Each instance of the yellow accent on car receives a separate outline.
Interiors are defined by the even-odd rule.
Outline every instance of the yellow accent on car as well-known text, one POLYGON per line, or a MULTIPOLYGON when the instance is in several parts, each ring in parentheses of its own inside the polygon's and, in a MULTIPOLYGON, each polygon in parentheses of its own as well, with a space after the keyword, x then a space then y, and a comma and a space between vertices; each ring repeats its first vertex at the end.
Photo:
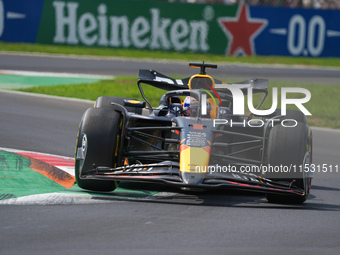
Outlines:
POLYGON ((115 154, 116 158, 118 155, 119 141, 120 135, 117 135, 117 142, 116 147, 115 154))
POLYGON ((128 100, 129 103, 133 104, 137 104, 141 103, 141 101, 135 100, 128 100))
POLYGON ((181 171, 187 172, 202 173, 206 172, 210 157, 210 150, 208 150, 204 147, 190 147, 186 145, 181 145, 180 152, 180 167, 181 171))
MULTIPOLYGON (((188 83, 189 89, 196 89, 195 85, 196 80, 201 80, 205 82, 209 82, 206 84, 210 86, 213 88, 215 87, 215 82, 213 78, 211 76, 207 75, 200 74, 196 74, 196 75, 191 76, 188 83)), ((203 87, 206 88, 208 87, 203 87)))

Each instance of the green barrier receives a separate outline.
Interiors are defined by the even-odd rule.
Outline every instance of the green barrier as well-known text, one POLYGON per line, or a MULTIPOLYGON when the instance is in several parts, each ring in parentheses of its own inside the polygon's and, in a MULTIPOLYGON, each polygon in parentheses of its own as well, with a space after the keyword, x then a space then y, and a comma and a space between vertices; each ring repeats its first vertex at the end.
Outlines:
POLYGON ((79 45, 103 47, 174 51, 221 54, 225 54, 228 40, 216 19, 221 16, 235 16, 238 6, 232 6, 208 5, 158 2, 138 1, 82 1, 78 0, 72 1, 65 1, 45 0, 43 10, 42 18, 38 36, 37 43, 50 44, 79 45))
POLYGON ((0 41, 9 42, 19 42, 61 45, 71 45, 95 47, 134 49, 174 52, 190 52, 237 56, 246 55, 251 55, 311 57, 340 57, 340 30, 339 25, 340 20, 339 10, 324 10, 296 8, 273 7, 258 5, 228 5, 213 3, 206 4, 142 0, 103 0, 99 1, 89 0, 35 0, 35 4, 31 5, 21 0, 0 0, 0 32, 0 41), (15 19, 7 13, 17 13, 15 19))

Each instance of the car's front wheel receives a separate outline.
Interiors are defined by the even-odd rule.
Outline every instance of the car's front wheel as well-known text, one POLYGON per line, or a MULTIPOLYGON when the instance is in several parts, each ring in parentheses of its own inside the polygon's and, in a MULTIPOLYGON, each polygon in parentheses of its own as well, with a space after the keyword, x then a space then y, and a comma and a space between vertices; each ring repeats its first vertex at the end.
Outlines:
POLYGON ((107 108, 90 108, 83 115, 79 128, 77 139, 76 148, 75 171, 76 182, 80 188, 96 191, 112 191, 117 187, 117 183, 115 181, 97 180, 83 178, 79 177, 96 166, 116 167, 117 163, 118 144, 120 139, 121 125, 122 118, 120 113, 107 108))

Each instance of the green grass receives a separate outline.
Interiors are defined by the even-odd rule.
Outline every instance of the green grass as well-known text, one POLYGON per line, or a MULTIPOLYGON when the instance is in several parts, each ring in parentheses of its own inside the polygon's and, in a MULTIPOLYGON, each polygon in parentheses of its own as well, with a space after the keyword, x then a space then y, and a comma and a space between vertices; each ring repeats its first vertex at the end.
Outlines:
MULTIPOLYGON (((287 82, 271 81, 270 83, 269 94, 262 108, 263 109, 271 107, 272 87, 278 87, 279 92, 281 87, 300 87, 307 88, 311 93, 312 97, 310 101, 304 105, 312 114, 312 116, 308 117, 308 123, 313 126, 336 128, 340 129, 340 108, 338 102, 340 95, 339 85, 330 85, 308 84, 308 86, 305 84, 291 83, 287 82)), ((126 76, 122 77, 118 77, 114 80, 105 80, 91 84, 72 85, 64 86, 44 86, 21 89, 22 91, 69 97, 74 97, 93 100, 100 96, 116 96, 132 98, 143 100, 136 85, 137 77, 135 76, 126 76)), ((159 98, 166 92, 163 90, 159 90, 145 84, 143 87, 145 94, 152 105, 154 107, 158 106, 159 98)), ((302 95, 301 94, 289 94, 289 98, 297 98, 302 95)), ((290 109, 297 109, 295 108, 287 107, 290 109)), ((278 108, 280 108, 280 99, 279 104, 278 108)), ((279 94, 277 98, 281 98, 279 94)), ((253 101, 257 101, 255 97, 253 101)))
POLYGON ((111 57, 137 58, 144 59, 156 59, 179 60, 190 62, 199 62, 203 61, 213 63, 219 63, 223 62, 236 63, 265 64, 274 64, 297 65, 317 66, 340 67, 340 58, 319 58, 297 57, 262 56, 245 56, 241 57, 217 55, 206 54, 186 53, 140 50, 122 49, 102 48, 75 46, 51 45, 28 44, 12 43, 6 43, 0 42, 0 51, 13 52, 45 53, 58 54, 68 54, 92 56, 111 57))
MULTIPOLYGON (((71 85, 49 86, 40 86, 22 89, 17 89, 20 91, 52 95, 75 98, 94 100, 101 96, 114 96, 131 98, 145 101, 144 100, 141 95, 137 86, 137 76, 119 76, 112 80, 103 80, 95 83, 89 84, 71 85)), ((154 106, 158 105, 159 99, 166 91, 154 88, 154 87, 144 85, 143 89, 152 105, 154 106)))

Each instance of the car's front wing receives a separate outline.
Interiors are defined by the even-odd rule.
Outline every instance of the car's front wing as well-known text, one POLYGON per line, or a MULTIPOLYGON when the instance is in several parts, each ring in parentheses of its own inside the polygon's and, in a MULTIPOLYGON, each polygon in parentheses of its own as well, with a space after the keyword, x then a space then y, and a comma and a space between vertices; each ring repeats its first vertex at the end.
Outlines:
POLYGON ((161 183, 165 185, 181 188, 197 190, 198 189, 233 189, 275 194, 305 196, 304 190, 303 190, 295 186, 294 182, 290 183, 285 183, 264 178, 258 175, 240 172, 216 173, 181 173, 178 163, 169 161, 161 162, 162 163, 128 165, 115 168, 96 166, 91 170, 80 176, 83 179, 110 180, 136 182, 161 183), (190 175, 190 178, 195 178, 198 180, 194 183, 186 183, 182 177, 183 174, 190 175))

